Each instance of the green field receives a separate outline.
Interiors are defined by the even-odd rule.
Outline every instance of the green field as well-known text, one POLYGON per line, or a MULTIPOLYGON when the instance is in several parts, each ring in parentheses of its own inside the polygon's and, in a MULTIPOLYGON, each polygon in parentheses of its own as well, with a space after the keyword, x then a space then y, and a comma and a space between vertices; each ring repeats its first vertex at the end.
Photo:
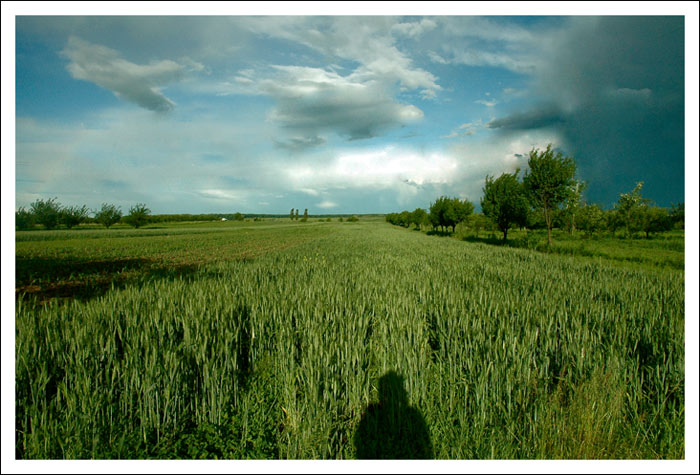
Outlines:
POLYGON ((181 224, 133 229, 16 232, 16 456, 25 459, 203 458, 328 459, 423 457, 445 459, 682 459, 685 455, 685 362, 683 236, 673 233, 650 240, 577 239, 555 236, 555 253, 540 252, 536 234, 514 246, 497 245, 485 236, 442 237, 393 226, 381 221, 292 223, 281 219, 258 222, 181 224))

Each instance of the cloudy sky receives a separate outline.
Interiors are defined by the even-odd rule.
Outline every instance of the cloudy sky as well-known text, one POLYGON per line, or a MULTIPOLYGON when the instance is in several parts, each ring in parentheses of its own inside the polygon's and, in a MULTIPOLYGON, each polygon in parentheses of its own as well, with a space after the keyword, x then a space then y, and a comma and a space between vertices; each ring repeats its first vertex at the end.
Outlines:
POLYGON ((663 206, 685 201, 685 81, 683 16, 473 16, 444 14, 420 16, 16 16, 15 31, 15 207, 27 206, 36 199, 55 197, 63 204, 97 208, 105 201, 126 209, 144 201, 154 213, 254 212, 285 213, 293 207, 316 213, 383 213, 423 207, 442 194, 467 198, 478 205, 485 177, 525 167, 528 151, 551 144, 577 160, 580 178, 589 182, 586 199, 608 207, 639 181, 644 181, 643 194, 663 206))

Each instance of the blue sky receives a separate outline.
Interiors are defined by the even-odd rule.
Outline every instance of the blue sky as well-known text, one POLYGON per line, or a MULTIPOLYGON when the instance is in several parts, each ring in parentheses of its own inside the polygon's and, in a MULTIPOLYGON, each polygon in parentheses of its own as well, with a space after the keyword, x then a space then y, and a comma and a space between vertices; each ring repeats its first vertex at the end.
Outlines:
POLYGON ((56 197, 63 204, 97 208, 104 202, 118 204, 124 211, 137 202, 145 202, 154 213, 203 213, 214 212, 285 213, 294 206, 315 213, 381 213, 424 207, 441 194, 468 198, 478 206, 485 176, 526 168, 528 151, 551 144, 577 160, 580 178, 589 182, 586 199, 608 207, 642 180, 644 194, 663 206, 685 201, 685 86, 683 17, 475 16, 441 14, 417 16, 43 16, 17 16, 15 26, 15 207, 27 206, 35 200, 56 197))

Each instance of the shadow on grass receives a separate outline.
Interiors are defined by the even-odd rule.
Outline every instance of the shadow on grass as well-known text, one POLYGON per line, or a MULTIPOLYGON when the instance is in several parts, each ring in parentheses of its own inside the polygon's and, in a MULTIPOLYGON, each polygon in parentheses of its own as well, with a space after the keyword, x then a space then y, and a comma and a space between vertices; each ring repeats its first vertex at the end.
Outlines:
POLYGON ((141 278, 174 278, 194 273, 199 266, 187 264, 175 266, 152 260, 139 258, 102 260, 46 258, 29 258, 18 256, 15 261, 16 266, 15 277, 15 296, 36 297, 36 303, 44 303, 55 298, 88 300, 106 293, 112 286, 120 288, 141 278))
POLYGON ((449 231, 430 230, 426 232, 427 235, 432 236, 448 237, 453 235, 453 233, 449 231))
POLYGON ((354 437, 354 442, 358 459, 433 459, 433 449, 426 423, 419 410, 409 405, 407 392, 404 388, 403 378, 394 371, 390 371, 380 378, 378 384, 379 402, 370 404, 361 419, 354 437))

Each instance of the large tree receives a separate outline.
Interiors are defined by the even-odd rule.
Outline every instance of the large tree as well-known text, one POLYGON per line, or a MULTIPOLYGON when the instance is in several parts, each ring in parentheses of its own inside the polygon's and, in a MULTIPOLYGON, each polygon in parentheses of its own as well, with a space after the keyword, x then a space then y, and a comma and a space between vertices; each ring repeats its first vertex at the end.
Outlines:
POLYGON ((534 149, 530 152, 528 162, 529 169, 525 174, 523 180, 524 188, 532 205, 536 208, 541 210, 547 227, 548 235, 548 245, 551 246, 552 242, 551 234, 553 213, 571 194, 571 190, 575 185, 576 164, 574 158, 565 156, 560 152, 555 153, 550 143, 544 151, 534 149))
POLYGON ((528 212, 528 202, 524 192, 523 186, 518 179, 519 170, 516 170, 513 174, 504 173, 499 177, 495 179, 491 176, 486 176, 483 191, 483 196, 480 202, 483 214, 492 220, 503 233, 503 240, 506 241, 508 231, 513 225, 517 225, 521 226, 526 224, 528 212))

